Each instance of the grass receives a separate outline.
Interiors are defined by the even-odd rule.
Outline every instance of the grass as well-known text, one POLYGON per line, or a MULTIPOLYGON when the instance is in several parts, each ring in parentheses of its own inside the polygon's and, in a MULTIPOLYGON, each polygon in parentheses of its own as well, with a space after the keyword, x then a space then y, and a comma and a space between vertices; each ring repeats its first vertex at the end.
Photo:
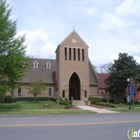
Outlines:
MULTIPOLYGON (((135 103, 133 104, 135 105, 131 104, 131 110, 129 110, 129 104, 126 103, 126 104, 110 103, 109 104, 114 106, 116 108, 109 108, 109 110, 120 112, 140 112, 140 103, 135 103)), ((105 103, 103 104, 107 104, 109 103, 105 103)))
POLYGON ((65 106, 63 105, 56 106, 56 103, 51 101, 42 101, 36 102, 30 101, 32 102, 26 101, 20 101, 22 102, 8 103, 0 104, 0 114, 14 114, 12 115, 21 114, 38 114, 36 115, 41 114, 92 114, 95 113, 90 111, 78 109, 64 109, 65 106), (50 108, 46 108, 42 107, 46 104, 47 104, 51 107, 50 108))

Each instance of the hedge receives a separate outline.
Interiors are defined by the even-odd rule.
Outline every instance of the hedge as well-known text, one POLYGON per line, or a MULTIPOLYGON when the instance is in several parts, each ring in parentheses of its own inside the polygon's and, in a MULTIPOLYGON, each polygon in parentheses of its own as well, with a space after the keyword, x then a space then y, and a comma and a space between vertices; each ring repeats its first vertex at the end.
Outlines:
MULTIPOLYGON (((35 98, 33 97, 14 97, 13 99, 12 97, 12 102, 23 101, 35 101, 35 98)), ((53 97, 36 97, 36 100, 39 101, 52 101, 56 102, 56 99, 53 97)))

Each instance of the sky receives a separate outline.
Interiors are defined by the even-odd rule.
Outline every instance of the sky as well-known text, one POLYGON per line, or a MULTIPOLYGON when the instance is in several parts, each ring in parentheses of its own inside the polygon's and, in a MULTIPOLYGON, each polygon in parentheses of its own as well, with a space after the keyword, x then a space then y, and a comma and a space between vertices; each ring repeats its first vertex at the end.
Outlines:
POLYGON ((11 19, 17 20, 17 29, 18 35, 26 34, 27 54, 37 58, 44 58, 55 59, 55 51, 57 47, 73 30, 73 26, 76 31, 86 43, 89 47, 89 57, 93 65, 98 67, 109 62, 113 62, 113 60, 118 58, 118 53, 127 53, 132 56, 140 64, 140 0, 8 0, 7 2, 12 8, 11 15, 11 19))

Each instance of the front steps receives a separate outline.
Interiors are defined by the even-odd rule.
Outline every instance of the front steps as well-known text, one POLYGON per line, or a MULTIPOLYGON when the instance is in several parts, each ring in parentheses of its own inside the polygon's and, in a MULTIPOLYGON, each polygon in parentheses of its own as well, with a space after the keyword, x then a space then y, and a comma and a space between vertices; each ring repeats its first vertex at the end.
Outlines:
POLYGON ((86 105, 85 101, 75 100, 72 101, 73 106, 86 106, 86 105))

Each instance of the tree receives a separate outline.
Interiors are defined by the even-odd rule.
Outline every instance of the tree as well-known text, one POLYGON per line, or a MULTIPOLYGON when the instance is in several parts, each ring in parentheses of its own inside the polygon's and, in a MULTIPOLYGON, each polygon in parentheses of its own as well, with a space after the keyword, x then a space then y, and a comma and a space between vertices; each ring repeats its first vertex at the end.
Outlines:
POLYGON ((36 102, 36 97, 40 94, 41 94, 43 90, 47 89, 47 85, 43 83, 43 80, 42 79, 36 80, 37 79, 32 79, 29 84, 29 86, 27 86, 28 93, 32 94, 34 97, 36 102))
POLYGON ((101 72, 104 73, 110 73, 110 68, 112 67, 113 63, 111 62, 104 64, 100 66, 99 67, 101 72))
POLYGON ((6 0, 0 0, 0 88, 4 86, 5 86, 6 91, 8 91, 12 94, 10 95, 13 96, 14 89, 18 87, 19 86, 19 82, 21 78, 24 74, 24 72, 27 68, 30 60, 29 56, 26 56, 26 45, 24 45, 25 40, 25 36, 19 36, 17 37, 16 25, 16 21, 14 21, 11 19, 10 18, 11 8, 8 7, 10 6, 6 4, 6 0))
POLYGON ((114 94, 114 95, 119 93, 123 95, 125 94, 125 89, 126 89, 128 85, 127 80, 127 78, 131 78, 132 79, 136 82, 139 82, 140 76, 139 72, 140 68, 138 64, 135 59, 131 56, 130 56, 126 53, 120 53, 118 59, 119 60, 114 60, 114 64, 112 66, 109 70, 110 70, 110 76, 105 80, 105 84, 106 83, 108 87, 107 90, 110 92, 108 93, 114 94))

